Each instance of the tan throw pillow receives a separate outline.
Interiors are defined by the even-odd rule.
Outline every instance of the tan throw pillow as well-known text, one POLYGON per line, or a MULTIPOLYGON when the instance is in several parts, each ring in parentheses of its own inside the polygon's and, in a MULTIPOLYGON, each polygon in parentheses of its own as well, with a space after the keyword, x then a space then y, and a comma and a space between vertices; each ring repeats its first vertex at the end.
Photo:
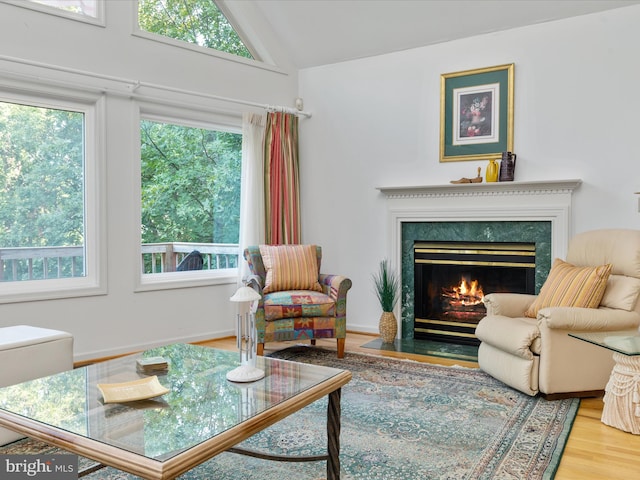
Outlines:
POLYGON ((323 291, 318 281, 319 273, 317 258, 317 247, 313 245, 279 245, 275 246, 261 245, 259 246, 266 273, 266 278, 263 293, 288 290, 306 290, 323 291))
POLYGON ((600 304, 605 307, 630 311, 634 309, 640 293, 640 279, 621 275, 617 275, 611 274, 608 280, 607 286, 600 304))
POLYGON ((611 264, 594 267, 578 267, 565 262, 557 258, 553 264, 551 270, 536 299, 526 312, 524 316, 535 318, 540 309, 555 306, 568 306, 588 308, 595 308, 599 306, 604 293, 611 270, 611 264))

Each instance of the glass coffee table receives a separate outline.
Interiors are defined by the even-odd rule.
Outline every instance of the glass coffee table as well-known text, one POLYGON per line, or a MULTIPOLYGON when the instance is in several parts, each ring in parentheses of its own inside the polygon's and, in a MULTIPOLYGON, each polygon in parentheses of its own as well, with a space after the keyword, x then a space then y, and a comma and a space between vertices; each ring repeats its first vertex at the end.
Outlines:
POLYGON ((604 404, 601 420, 604 424, 635 434, 640 434, 640 333, 636 330, 627 330, 623 331, 593 332, 570 333, 569 336, 612 350, 615 363, 609 380, 605 388, 604 404))
POLYGON ((319 399, 328 395, 327 424, 327 455, 289 460, 327 460, 327 479, 339 479, 340 396, 342 387, 351 380, 351 373, 344 370, 258 356, 258 367, 266 372, 265 378, 249 384, 236 384, 226 380, 226 373, 239 365, 238 353, 187 344, 175 344, 68 371, 0 389, 0 425, 71 452, 147 479, 172 479, 223 452, 230 451, 269 459, 287 461, 288 457, 270 455, 266 452, 253 452, 234 447, 240 442, 319 399), (133 401, 106 403, 98 384, 112 385, 153 377, 137 372, 137 359, 157 356, 167 359, 168 370, 155 373, 159 381, 148 395, 158 392, 159 396, 133 401))

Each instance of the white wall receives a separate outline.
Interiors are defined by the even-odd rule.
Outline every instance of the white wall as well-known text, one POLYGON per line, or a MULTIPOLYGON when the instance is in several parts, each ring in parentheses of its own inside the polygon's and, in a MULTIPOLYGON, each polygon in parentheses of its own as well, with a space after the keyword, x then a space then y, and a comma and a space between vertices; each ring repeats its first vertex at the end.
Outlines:
MULTIPOLYGON (((235 290, 235 278, 225 284, 200 287, 135 293, 134 288, 139 262, 134 253, 139 237, 139 220, 134 215, 135 189, 135 132, 138 127, 134 101, 107 94, 106 103, 107 112, 106 145, 106 204, 107 218, 108 294, 103 296, 0 305, 0 326, 25 324, 65 330, 75 335, 75 360, 94 358, 176 341, 188 341, 232 335, 235 309, 228 300, 235 290)), ((132 36, 133 18, 132 1, 106 1, 106 27, 94 26, 6 4, 0 3, 0 57, 12 57, 74 69, 265 104, 292 105, 297 93, 297 73, 285 62, 280 49, 267 38, 261 47, 268 48, 281 69, 264 69, 132 36)), ((250 108, 224 102, 215 102, 164 93, 165 98, 201 104, 226 113, 232 122, 240 126, 241 112, 250 108)), ((34 73, 35 68, 0 60, 0 86, 7 71, 34 73)), ((86 82, 95 86, 105 82, 45 70, 36 73, 80 83, 86 82)))
POLYGON ((314 117, 301 122, 301 174, 304 241, 323 245, 323 272, 348 275, 354 283, 348 297, 348 330, 377 332, 380 311, 372 291, 371 274, 388 254, 389 235, 384 197, 375 187, 384 186, 445 184, 454 179, 475 176, 478 165, 484 173, 485 162, 439 163, 440 74, 515 62, 515 109, 514 150, 518 155, 516 181, 581 178, 584 182, 574 195, 572 218, 574 233, 597 228, 640 228, 637 196, 633 193, 640 190, 639 167, 637 146, 640 104, 637 88, 640 72, 639 41, 640 5, 371 58, 300 71, 300 94, 314 117))

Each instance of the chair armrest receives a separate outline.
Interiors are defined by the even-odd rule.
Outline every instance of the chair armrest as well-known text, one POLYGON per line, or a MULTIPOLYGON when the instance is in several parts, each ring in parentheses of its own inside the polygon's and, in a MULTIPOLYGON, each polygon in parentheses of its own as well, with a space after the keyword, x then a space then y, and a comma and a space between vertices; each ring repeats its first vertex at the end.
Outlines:
POLYGON ((338 301, 346 298, 347 291, 351 288, 352 284, 351 280, 348 278, 340 275, 320 274, 319 277, 319 282, 323 289, 324 293, 332 298, 333 300, 338 301))
POLYGON ((487 315, 500 315, 508 317, 523 317, 526 310, 532 304, 536 297, 536 295, 509 293, 493 293, 486 295, 483 299, 483 301, 487 310, 487 315))
POLYGON ((628 311, 601 307, 596 309, 590 308, 566 307, 549 307, 539 310, 537 319, 540 328, 559 329, 579 331, 597 331, 624 330, 634 328, 640 325, 640 314, 634 311, 628 311))

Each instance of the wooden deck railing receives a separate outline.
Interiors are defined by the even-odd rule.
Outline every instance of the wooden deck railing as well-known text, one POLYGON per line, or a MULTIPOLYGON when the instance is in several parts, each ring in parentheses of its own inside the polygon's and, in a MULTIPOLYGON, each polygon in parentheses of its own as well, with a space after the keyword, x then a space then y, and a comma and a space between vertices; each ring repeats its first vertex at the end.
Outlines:
POLYGON ((171 272, 175 271, 181 260, 187 255, 194 250, 198 251, 202 254, 204 263, 203 270, 209 270, 225 268, 236 268, 238 265, 238 244, 216 244, 173 242, 174 243, 142 244, 142 263, 143 273, 154 273, 171 272))
MULTIPOLYGON (((14 281, 77 277, 84 275, 83 246, 74 247, 0 248, 0 281, 14 281)), ((143 273, 159 273, 175 271, 181 260, 193 250, 197 250, 202 254, 204 262, 203 269, 208 270, 227 268, 236 268, 238 264, 238 244, 193 243, 171 242, 172 243, 142 244, 141 267, 143 273)))
POLYGON ((74 247, 0 248, 0 281, 12 281, 57 278, 84 276, 83 247, 74 247))

